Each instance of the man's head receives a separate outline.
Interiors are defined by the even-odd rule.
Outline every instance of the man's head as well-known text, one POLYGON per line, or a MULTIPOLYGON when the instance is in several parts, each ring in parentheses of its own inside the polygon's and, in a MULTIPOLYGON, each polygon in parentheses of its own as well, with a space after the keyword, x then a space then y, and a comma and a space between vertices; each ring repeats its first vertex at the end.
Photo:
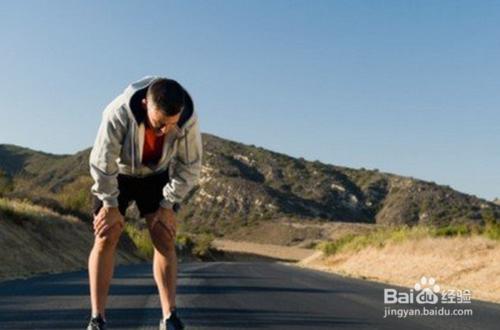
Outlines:
POLYGON ((162 135, 175 128, 185 104, 185 94, 183 89, 179 83, 174 80, 161 78, 154 81, 148 88, 146 96, 142 101, 143 108, 147 113, 147 122, 148 126, 152 127, 157 135, 162 135))

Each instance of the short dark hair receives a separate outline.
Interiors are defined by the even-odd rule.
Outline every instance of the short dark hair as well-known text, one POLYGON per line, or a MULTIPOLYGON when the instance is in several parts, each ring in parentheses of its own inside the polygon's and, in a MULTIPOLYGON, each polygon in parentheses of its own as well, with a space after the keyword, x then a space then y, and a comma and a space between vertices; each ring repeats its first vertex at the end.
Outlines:
POLYGON ((147 91, 147 97, 154 102, 154 103, 165 115, 169 116, 173 116, 181 112, 184 107, 185 103, 185 93, 183 88, 177 81, 170 79, 163 78, 159 78, 152 82, 147 91))

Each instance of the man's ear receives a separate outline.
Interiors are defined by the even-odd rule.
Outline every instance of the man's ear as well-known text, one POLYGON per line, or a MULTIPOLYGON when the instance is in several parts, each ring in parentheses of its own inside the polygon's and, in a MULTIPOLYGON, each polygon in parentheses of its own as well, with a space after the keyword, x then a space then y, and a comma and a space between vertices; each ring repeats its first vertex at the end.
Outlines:
POLYGON ((141 101, 142 108, 145 110, 147 110, 147 98, 143 98, 141 101))

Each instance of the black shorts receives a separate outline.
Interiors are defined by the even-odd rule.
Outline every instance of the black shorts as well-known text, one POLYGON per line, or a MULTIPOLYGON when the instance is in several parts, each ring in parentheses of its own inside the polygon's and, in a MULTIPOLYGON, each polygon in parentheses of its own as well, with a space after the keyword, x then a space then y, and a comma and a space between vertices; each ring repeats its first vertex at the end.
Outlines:
MULTIPOLYGON (((120 174, 117 175, 119 193, 118 200, 118 207, 121 214, 125 216, 126 211, 131 201, 135 201, 140 213, 141 218, 142 217, 147 214, 154 212, 160 207, 160 203, 163 198, 163 188, 169 181, 168 169, 160 173, 144 177, 136 177, 120 174)), ((97 215, 103 204, 94 194, 93 197, 93 216, 97 215)), ((176 202, 173 209, 177 212, 179 206, 176 202)))

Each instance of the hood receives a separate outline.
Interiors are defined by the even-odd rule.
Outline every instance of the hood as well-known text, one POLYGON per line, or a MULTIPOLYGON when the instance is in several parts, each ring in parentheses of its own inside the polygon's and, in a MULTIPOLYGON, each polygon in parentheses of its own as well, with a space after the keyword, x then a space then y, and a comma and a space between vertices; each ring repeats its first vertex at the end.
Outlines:
MULTIPOLYGON (((141 105, 141 101, 146 95, 148 88, 153 81, 163 77, 155 76, 147 76, 127 86, 123 93, 125 105, 133 116, 138 125, 144 122, 146 118, 146 114, 141 105)), ((182 112, 177 125, 181 129, 192 119, 196 117, 195 115, 194 106, 192 99, 188 92, 183 88, 185 95, 185 106, 182 112)))

